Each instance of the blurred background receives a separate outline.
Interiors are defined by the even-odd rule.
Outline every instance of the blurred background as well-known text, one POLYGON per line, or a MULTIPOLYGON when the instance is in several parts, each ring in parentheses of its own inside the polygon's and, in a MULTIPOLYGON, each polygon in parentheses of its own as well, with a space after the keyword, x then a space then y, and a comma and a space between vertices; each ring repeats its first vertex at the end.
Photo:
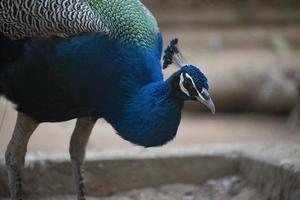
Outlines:
MULTIPOLYGON (((212 0, 142 0, 156 16, 165 39, 165 45, 174 37, 178 37, 180 49, 190 63, 200 66, 209 79, 210 92, 216 104, 217 114, 213 116, 201 105, 197 103, 186 103, 177 137, 162 149, 177 146, 219 143, 262 143, 291 142, 299 144, 300 140, 300 14, 300 0, 226 0, 222 1, 212 0)), ((53 124, 42 124, 35 133, 30 141, 28 152, 36 154, 48 154, 67 153, 70 137, 75 121, 53 124)), ((139 148, 125 141, 115 134, 113 129, 104 120, 99 120, 94 130, 89 143, 88 151, 95 152, 106 150, 123 150, 139 148)), ((16 118, 16 113, 11 104, 3 98, 0 101, 0 156, 4 155, 6 146, 11 136, 16 118)), ((176 67, 172 66, 165 70, 165 77, 176 71, 176 67)))

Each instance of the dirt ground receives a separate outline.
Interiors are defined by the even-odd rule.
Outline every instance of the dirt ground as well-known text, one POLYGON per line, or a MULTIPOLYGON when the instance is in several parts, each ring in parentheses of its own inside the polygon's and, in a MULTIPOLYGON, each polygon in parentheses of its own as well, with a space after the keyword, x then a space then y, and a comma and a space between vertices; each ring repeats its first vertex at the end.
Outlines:
MULTIPOLYGON (((300 141, 299 129, 292 131, 287 131, 286 121, 286 117, 282 117, 266 115, 248 114, 217 114, 214 116, 209 114, 193 113, 184 112, 180 127, 176 138, 168 144, 161 148, 167 148, 177 146, 192 145, 212 143, 239 143, 243 142, 248 143, 262 142, 291 141, 296 143, 300 141)), ((31 138, 28 149, 29 153, 43 153, 52 154, 61 153, 66 154, 68 151, 68 144, 75 121, 59 123, 49 123, 41 124, 31 138)), ((121 139, 114 131, 110 125, 103 120, 99 120, 94 129, 88 147, 88 151, 93 151, 95 152, 104 150, 121 149, 127 150, 139 148, 121 139)), ((5 149, 11 136, 16 117, 16 112, 9 105, 0 132, 0 155, 4 155, 5 149)))
MULTIPOLYGON (((256 190, 248 186, 242 178, 237 176, 232 176, 221 179, 215 180, 210 180, 205 183, 201 185, 196 185, 176 184, 163 186, 159 188, 148 188, 130 191, 125 193, 117 194, 109 197, 99 198, 88 197, 87 200, 158 200, 156 199, 163 200, 254 200, 265 200, 266 198, 256 190)), ((73 196, 59 196, 55 197, 38 199, 41 200, 69 200, 77 198, 73 196)))
POLYGON ((223 179, 215 180, 211 180, 202 185, 185 185, 181 184, 169 185, 156 189, 151 189, 135 190, 128 193, 100 199, 98 200, 155 200, 159 199, 164 200, 253 200, 251 199, 260 200, 264 200, 263 196, 259 192, 252 188, 247 186, 243 180, 239 177, 236 176, 232 177, 228 177, 223 179))

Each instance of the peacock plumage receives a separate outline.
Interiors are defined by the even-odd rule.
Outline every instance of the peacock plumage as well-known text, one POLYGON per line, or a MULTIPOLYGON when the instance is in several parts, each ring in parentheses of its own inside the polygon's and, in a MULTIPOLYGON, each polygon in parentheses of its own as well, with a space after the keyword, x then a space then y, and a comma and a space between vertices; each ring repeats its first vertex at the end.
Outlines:
MULTIPOLYGON (((162 37, 155 19, 149 10, 139 0, 1 0, 0 5, 0 93, 15 104, 19 115, 17 124, 28 123, 35 125, 16 129, 14 135, 19 135, 23 132, 28 132, 28 138, 24 138, 25 147, 31 134, 39 123, 46 122, 56 122, 78 118, 77 124, 73 134, 70 150, 72 161, 74 161, 75 171, 82 167, 85 146, 92 127, 98 118, 103 118, 110 123, 121 137, 135 144, 147 147, 163 145, 175 137, 181 118, 181 112, 184 100, 197 100, 203 103, 214 112, 214 107, 208 93, 207 79, 199 69, 186 63, 176 46, 177 41, 172 41, 165 53, 165 66, 172 63, 178 64, 181 68, 170 77, 164 81, 160 63, 162 51, 162 37), (87 138, 82 138, 85 142, 76 146, 79 131, 86 132, 87 138)), ((24 148, 15 147, 14 136, 7 150, 6 157, 9 173, 16 174, 14 170, 20 168, 13 166, 12 160, 18 159, 19 151, 23 152, 24 148)), ((12 199, 19 197, 20 188, 11 186, 12 199)), ((10 183, 14 184, 18 180, 16 175, 10 175, 10 183)), ((78 189, 78 198, 83 199, 82 188, 78 189)), ((77 182, 79 188, 83 179, 78 178, 77 182)))

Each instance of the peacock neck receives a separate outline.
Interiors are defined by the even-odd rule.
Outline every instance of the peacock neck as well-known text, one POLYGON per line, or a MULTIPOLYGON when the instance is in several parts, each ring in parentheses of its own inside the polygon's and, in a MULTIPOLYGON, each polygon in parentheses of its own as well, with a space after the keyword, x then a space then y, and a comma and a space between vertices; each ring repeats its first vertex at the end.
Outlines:
POLYGON ((120 110, 116 110, 106 115, 105 118, 115 129, 120 136, 126 140, 138 145, 146 147, 161 146, 174 138, 176 134, 181 118, 181 111, 183 104, 183 102, 172 95, 171 78, 165 81, 154 82, 144 86, 124 104, 120 110))

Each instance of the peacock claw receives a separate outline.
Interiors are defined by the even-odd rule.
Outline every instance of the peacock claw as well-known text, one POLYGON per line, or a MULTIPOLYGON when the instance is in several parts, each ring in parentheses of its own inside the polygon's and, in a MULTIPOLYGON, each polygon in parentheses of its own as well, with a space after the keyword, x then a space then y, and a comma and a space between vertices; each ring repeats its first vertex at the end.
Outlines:
POLYGON ((165 69, 170 65, 173 63, 173 57, 175 53, 178 53, 178 49, 177 46, 178 42, 178 38, 175 38, 171 40, 168 46, 164 51, 163 62, 163 69, 165 69))

